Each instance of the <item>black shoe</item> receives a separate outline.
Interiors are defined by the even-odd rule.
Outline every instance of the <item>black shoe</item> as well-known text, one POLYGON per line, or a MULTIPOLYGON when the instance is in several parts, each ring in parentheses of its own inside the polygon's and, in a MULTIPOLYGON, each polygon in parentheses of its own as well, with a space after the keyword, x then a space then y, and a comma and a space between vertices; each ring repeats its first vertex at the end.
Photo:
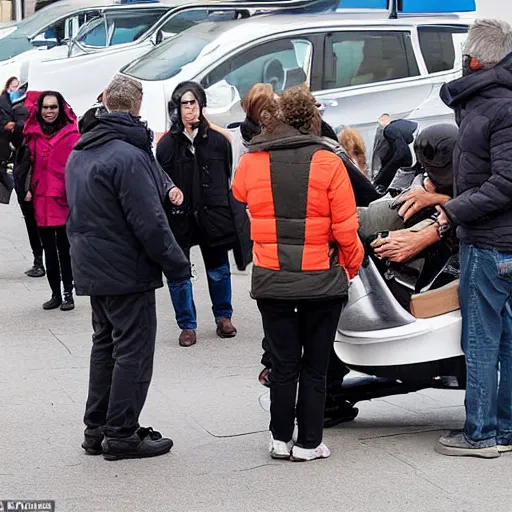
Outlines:
POLYGON ((73 296, 72 292, 65 292, 64 295, 64 299, 60 307, 61 311, 70 311, 74 309, 75 307, 73 296))
POLYGON ((45 275, 45 269, 43 265, 38 265, 34 264, 32 268, 26 271, 25 274, 29 277, 35 278, 44 277, 45 275))
POLYGON ((59 296, 53 295, 51 299, 43 304, 43 306, 42 306, 44 310, 51 310, 56 309, 60 307, 62 303, 62 298, 59 294, 59 296))
POLYGON ((101 427, 96 428, 87 428, 84 433, 84 441, 81 446, 85 451, 88 455, 99 455, 103 453, 102 446, 102 442, 104 437, 103 432, 101 427))
POLYGON ((102 443, 103 455, 106 460, 114 461, 115 460, 145 458, 159 456, 169 452, 173 445, 172 439, 163 438, 161 434, 150 428, 139 428, 135 433, 128 437, 122 438, 105 437, 102 443))

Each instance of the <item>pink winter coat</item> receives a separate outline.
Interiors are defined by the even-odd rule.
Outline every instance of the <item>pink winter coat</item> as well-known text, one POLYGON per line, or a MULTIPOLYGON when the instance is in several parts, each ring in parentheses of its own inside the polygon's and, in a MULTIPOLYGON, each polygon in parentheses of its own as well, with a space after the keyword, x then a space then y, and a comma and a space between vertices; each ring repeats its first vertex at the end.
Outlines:
POLYGON ((73 148, 80 138, 76 117, 70 107, 66 105, 65 112, 70 122, 59 131, 51 136, 45 135, 42 130, 36 116, 37 112, 37 106, 33 107, 24 127, 25 142, 29 147, 32 160, 33 171, 31 186, 36 223, 38 227, 53 227, 64 226, 69 212, 69 208, 66 197, 65 176, 66 163, 73 148))

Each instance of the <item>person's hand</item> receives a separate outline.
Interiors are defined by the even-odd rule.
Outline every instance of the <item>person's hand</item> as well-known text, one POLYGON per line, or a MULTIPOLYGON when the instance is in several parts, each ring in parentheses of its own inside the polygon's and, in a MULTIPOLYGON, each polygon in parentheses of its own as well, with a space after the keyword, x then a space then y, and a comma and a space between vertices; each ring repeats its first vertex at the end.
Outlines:
POLYGON ((400 263, 411 259, 424 249, 422 238, 421 232, 413 232, 409 230, 397 230, 389 233, 389 237, 376 239, 371 245, 377 257, 381 259, 386 259, 392 262, 400 263))
POLYGON ((428 192, 422 188, 416 188, 406 192, 401 195, 396 202, 401 202, 403 203, 398 211, 399 216, 407 221, 415 214, 427 207, 442 204, 447 201, 450 197, 440 194, 428 192))
POLYGON ((32 195, 30 191, 28 191, 26 195, 24 200, 27 202, 30 202, 32 199, 32 195))
POLYGON ((13 121, 9 122, 4 126, 4 131, 8 132, 12 132, 15 128, 16 125, 15 122, 11 122, 13 121))
POLYGON ((177 187, 175 185, 169 192, 169 196, 168 196, 171 203, 172 204, 176 206, 181 206, 183 202, 184 198, 183 192, 177 187))

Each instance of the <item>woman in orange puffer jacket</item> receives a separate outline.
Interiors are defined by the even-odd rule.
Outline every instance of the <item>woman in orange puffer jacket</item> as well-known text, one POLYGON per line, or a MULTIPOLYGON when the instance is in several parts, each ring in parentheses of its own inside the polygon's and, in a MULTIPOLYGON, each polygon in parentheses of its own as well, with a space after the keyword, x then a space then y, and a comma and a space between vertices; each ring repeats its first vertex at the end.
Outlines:
POLYGON ((248 153, 242 157, 232 187, 235 197, 248 205, 251 221, 251 233, 254 244, 254 264, 251 293, 258 303, 272 360, 271 387, 271 457, 310 460, 329 457, 330 451, 322 441, 326 372, 339 318, 347 298, 349 279, 355 276, 363 259, 364 251, 357 234, 358 226, 355 199, 348 175, 342 161, 319 136, 321 121, 314 99, 307 88, 303 86, 286 91, 278 101, 269 86, 264 102, 258 97, 258 114, 263 132, 252 139, 248 153), (298 426, 298 438, 294 447, 292 437, 296 415, 298 426), (297 382, 300 386, 296 405, 297 382))

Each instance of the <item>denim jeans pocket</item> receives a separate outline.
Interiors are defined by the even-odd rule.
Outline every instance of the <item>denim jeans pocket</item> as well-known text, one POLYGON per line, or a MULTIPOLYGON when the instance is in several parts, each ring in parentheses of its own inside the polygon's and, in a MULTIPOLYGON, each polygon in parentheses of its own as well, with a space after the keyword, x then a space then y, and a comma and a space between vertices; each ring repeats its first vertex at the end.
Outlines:
POLYGON ((497 271, 500 278, 512 281, 512 254, 508 254, 496 253, 496 259, 497 271))

